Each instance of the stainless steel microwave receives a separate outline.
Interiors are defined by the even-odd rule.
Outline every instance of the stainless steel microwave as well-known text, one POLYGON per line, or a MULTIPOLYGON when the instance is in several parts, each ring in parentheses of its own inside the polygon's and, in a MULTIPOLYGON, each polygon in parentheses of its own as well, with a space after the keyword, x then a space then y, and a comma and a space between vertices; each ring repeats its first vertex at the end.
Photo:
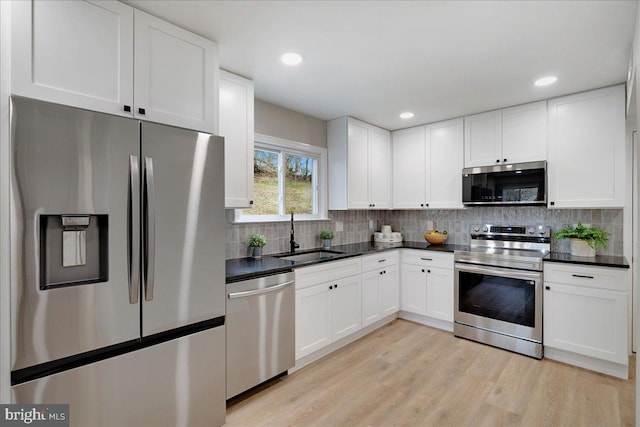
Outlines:
POLYGON ((546 168, 546 161, 534 162, 507 164, 483 167, 466 168, 462 170, 462 196, 464 205, 547 205, 546 168))

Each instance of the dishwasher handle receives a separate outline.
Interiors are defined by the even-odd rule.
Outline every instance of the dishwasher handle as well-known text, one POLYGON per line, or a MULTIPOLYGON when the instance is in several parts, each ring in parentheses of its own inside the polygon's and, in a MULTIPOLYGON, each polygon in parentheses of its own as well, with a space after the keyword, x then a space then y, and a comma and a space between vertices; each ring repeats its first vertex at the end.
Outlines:
POLYGON ((289 281, 284 283, 276 285, 261 289, 246 291, 231 293, 228 294, 228 298, 231 299, 247 297, 252 296, 259 295, 276 291, 282 289, 295 283, 295 281, 289 281))

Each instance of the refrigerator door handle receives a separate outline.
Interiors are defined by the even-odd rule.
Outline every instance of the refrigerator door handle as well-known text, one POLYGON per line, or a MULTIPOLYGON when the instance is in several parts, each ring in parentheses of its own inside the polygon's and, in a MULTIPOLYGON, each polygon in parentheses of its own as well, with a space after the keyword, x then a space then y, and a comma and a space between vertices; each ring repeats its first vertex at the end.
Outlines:
POLYGON ((155 196, 154 181, 153 162, 151 157, 144 157, 145 177, 145 183, 144 187, 145 195, 145 204, 144 208, 145 212, 145 277, 144 285, 145 295, 145 300, 149 301, 153 300, 154 284, 155 248, 155 196))
POLYGON ((139 210, 140 204, 140 181, 138 156, 130 154, 129 159, 129 214, 128 223, 129 277, 129 298, 130 304, 137 304, 139 296, 140 282, 140 216, 139 210))

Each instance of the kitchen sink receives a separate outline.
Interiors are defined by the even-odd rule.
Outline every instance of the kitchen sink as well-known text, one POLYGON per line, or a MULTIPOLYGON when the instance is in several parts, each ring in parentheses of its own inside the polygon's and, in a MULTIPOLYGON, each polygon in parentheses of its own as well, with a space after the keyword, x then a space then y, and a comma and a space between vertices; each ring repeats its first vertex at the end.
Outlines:
POLYGON ((300 262, 318 260, 332 258, 337 256, 343 254, 343 252, 336 251, 323 249, 309 251, 296 253, 288 253, 279 255, 275 255, 275 257, 285 260, 300 262))

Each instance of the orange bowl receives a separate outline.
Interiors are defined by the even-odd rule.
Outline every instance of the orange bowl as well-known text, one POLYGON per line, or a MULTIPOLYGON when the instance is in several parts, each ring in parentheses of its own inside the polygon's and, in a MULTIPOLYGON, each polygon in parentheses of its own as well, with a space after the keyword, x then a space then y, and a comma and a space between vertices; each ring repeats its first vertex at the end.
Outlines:
POLYGON ((425 240, 429 243, 433 245, 441 244, 445 242, 448 238, 448 234, 438 233, 432 233, 428 232, 424 234, 424 236, 425 240))

